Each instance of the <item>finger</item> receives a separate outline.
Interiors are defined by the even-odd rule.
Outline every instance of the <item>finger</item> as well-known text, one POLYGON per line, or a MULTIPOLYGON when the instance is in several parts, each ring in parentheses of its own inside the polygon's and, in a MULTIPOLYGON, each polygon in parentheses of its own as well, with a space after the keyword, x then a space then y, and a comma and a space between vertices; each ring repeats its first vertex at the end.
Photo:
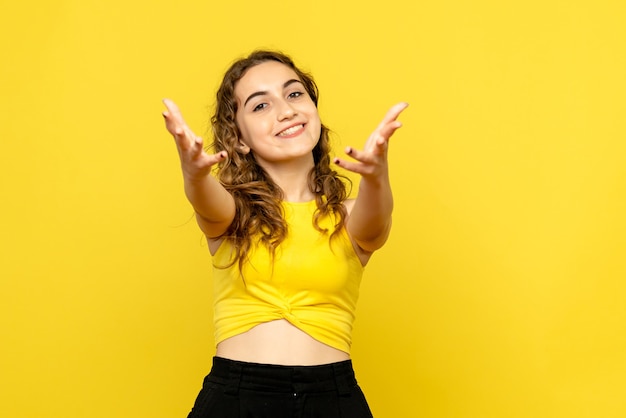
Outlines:
POLYGON ((162 114, 165 121, 166 129, 174 136, 182 134, 185 126, 183 122, 178 119, 174 117, 170 111, 163 111, 162 114))
POLYGON ((338 158, 334 158, 333 162, 340 167, 348 171, 358 174, 362 176, 370 176, 374 175, 379 170, 377 165, 352 161, 348 161, 338 158))
POLYGON ((173 122, 170 122, 168 129, 173 136, 177 144, 184 146, 188 147, 194 143, 190 138, 187 138, 186 131, 184 127, 178 125, 173 122))
POLYGON ((196 153, 198 147, 202 148, 203 141, 201 137, 196 136, 186 124, 178 107, 171 99, 163 99, 163 102, 168 110, 162 112, 168 130, 174 137, 181 150, 187 151, 195 148, 196 153))
POLYGON ((345 153, 354 159, 362 163, 370 164, 375 163, 377 159, 376 157, 378 152, 366 151, 362 151, 349 147, 345 148, 345 153))
POLYGON ((184 118, 183 120, 182 114, 178 106, 170 99, 165 98, 163 101, 164 105, 166 106, 169 117, 176 121, 184 123, 184 118))
POLYGON ((402 126, 401 122, 397 121, 394 121, 374 131, 368 139, 365 146, 365 150, 376 154, 380 154, 384 152, 387 148, 390 138, 396 130, 402 126))
POLYGON ((167 110, 162 113, 165 119, 168 130, 174 135, 177 128, 180 127, 185 127, 186 123, 178 106, 170 99, 163 99, 163 102, 167 110))
POLYGON ((188 151, 191 149, 198 148, 202 149, 203 140, 201 137, 197 136, 186 126, 181 126, 176 124, 171 120, 168 119, 168 114, 167 116, 164 111, 164 116, 166 119, 166 127, 172 136, 173 136, 176 143, 180 150, 184 151, 188 151))
POLYGON ((383 143, 388 141, 395 131, 401 127, 402 127, 402 123, 398 121, 393 121, 383 126, 379 131, 379 137, 376 142, 379 145, 383 143))
POLYGON ((203 150, 203 141, 202 137, 195 135, 192 131, 187 128, 183 129, 181 134, 176 135, 176 139, 179 144, 180 148, 185 151, 190 151, 196 155, 201 154, 203 150))
POLYGON ((226 159, 228 155, 226 151, 222 151, 215 154, 210 155, 209 158, 209 164, 212 165, 216 164, 226 159))
POLYGON ((336 164, 340 167, 346 170, 350 171, 354 173, 358 173, 357 169, 358 170, 360 163, 356 163, 344 160, 340 158, 335 157, 332 162, 336 164))
POLYGON ((380 129, 391 122, 396 120, 402 111, 408 107, 408 103, 404 102, 400 102, 390 108, 381 122, 378 127, 380 129))

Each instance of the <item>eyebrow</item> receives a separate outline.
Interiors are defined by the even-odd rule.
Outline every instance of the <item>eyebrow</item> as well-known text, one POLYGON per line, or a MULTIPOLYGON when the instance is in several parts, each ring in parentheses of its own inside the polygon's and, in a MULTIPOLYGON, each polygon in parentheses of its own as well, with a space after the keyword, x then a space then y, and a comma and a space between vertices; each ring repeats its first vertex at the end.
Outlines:
MULTIPOLYGON (((267 91, 259 91, 252 93, 245 101, 243 106, 245 107, 248 102, 255 97, 264 95, 268 93, 267 91)), ((283 89, 288 87, 289 86, 294 83, 298 83, 302 84, 301 80, 295 79, 290 79, 283 84, 283 89)))

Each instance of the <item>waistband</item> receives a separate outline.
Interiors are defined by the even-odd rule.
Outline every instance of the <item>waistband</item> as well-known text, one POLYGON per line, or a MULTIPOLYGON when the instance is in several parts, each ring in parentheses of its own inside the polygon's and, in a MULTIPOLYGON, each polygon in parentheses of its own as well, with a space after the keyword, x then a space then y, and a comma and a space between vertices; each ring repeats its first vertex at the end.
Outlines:
POLYGON ((296 394, 333 391, 337 391, 339 395, 348 395, 357 384, 351 360, 328 364, 311 366, 289 366, 251 363, 231 360, 219 357, 213 357, 213 366, 206 380, 226 386, 226 393, 237 394, 240 389, 273 392, 291 393, 296 394))

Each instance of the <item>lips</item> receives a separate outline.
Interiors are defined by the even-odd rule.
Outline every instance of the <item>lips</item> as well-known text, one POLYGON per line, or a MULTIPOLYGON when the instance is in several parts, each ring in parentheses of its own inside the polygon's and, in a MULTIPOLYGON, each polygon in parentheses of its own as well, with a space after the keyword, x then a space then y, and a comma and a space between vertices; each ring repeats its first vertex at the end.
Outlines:
POLYGON ((304 125, 303 124, 299 124, 290 127, 278 133, 277 136, 282 137, 288 137, 293 136, 299 133, 304 129, 304 125))

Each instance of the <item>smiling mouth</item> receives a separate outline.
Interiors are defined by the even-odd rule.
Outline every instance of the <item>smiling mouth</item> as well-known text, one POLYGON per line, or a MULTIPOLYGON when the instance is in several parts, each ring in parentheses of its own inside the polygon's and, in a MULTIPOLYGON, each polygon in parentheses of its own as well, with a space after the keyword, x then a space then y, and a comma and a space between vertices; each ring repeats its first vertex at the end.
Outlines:
POLYGON ((304 124, 299 124, 286 129, 277 134, 277 136, 282 137, 287 137, 292 135, 298 133, 304 128, 304 124))

